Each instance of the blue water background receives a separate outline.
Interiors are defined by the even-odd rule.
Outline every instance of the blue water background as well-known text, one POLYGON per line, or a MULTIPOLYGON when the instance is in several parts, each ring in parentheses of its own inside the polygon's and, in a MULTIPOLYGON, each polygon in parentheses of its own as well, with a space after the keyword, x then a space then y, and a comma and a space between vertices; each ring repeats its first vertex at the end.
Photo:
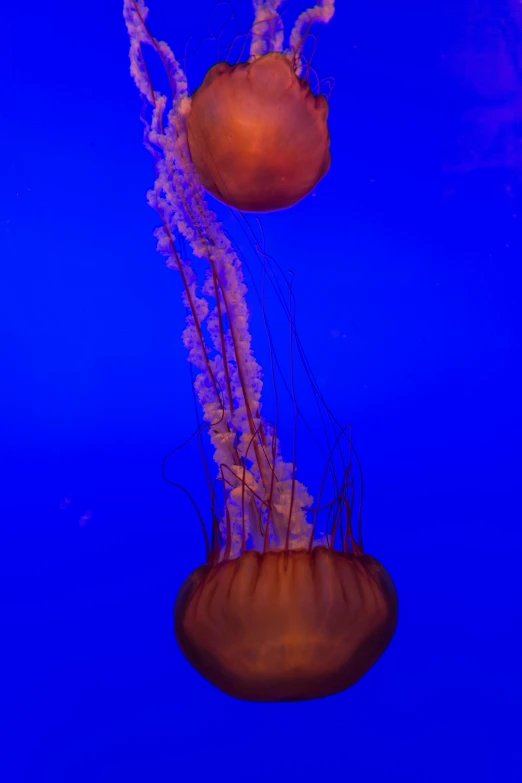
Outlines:
MULTIPOLYGON (((514 174, 480 167, 446 179, 441 167, 464 93, 443 81, 440 71, 441 29, 438 9, 390 4, 339 3, 334 20, 318 32, 314 65, 320 75, 336 78, 331 100, 332 168, 312 194, 293 209, 260 218, 268 251, 293 277, 297 329, 326 401, 343 424, 351 423, 365 481, 365 548, 384 563, 394 578, 401 602, 397 636, 381 660, 353 689, 326 700, 286 704, 255 704, 234 700, 209 685, 186 662, 173 640, 172 605, 179 584, 204 558, 203 538, 189 500, 161 479, 161 459, 194 431, 195 421, 189 369, 180 337, 184 319, 176 273, 167 269, 151 235, 158 219, 144 199, 154 173, 142 140, 139 99, 128 69, 128 43, 119 3, 25 2, 3 8, 0 213, 2 368, 1 474, 3 679, 2 778, 7 783, 215 781, 286 782, 315 780, 510 783, 521 780, 520 621, 521 484, 520 277, 522 206, 514 174)), ((219 30, 227 10, 207 0, 151 0, 150 28, 186 60, 192 89, 220 53, 208 30, 219 30)), ((208 499, 195 444, 169 461, 169 475, 190 489, 208 520, 208 499)), ((298 442, 298 476, 312 487, 318 483, 320 465, 298 442)), ((265 334, 259 309, 251 298, 254 348, 266 360, 265 334)), ((287 324, 276 306, 266 310, 275 333, 286 336, 287 324)), ((302 402, 313 426, 320 424, 300 375, 302 402)), ((249 250, 226 210, 220 211, 241 251, 249 250)), ((247 29, 251 6, 237 3, 238 29, 247 29)), ((286 32, 302 5, 292 0, 285 7, 286 32)))

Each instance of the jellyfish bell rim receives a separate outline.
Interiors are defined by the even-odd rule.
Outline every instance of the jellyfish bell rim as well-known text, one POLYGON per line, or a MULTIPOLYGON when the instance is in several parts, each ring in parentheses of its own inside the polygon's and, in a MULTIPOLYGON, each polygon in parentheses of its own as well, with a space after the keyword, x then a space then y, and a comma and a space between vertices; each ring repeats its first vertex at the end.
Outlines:
POLYGON ((238 557, 212 565, 206 564, 195 569, 182 584, 174 605, 174 630, 179 647, 187 660, 204 678, 225 693, 239 699, 257 701, 289 701, 322 698, 348 689, 371 668, 391 642, 397 625, 398 601, 394 584, 385 568, 372 556, 340 552, 327 546, 316 546, 311 549, 282 550, 262 552, 247 550, 238 557))

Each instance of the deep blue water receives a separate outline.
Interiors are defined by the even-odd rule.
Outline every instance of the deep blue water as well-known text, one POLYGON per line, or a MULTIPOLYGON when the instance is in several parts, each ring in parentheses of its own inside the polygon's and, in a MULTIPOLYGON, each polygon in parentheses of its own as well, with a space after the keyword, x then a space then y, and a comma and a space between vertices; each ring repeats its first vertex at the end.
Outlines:
MULTIPOLYGON (((261 217, 267 250, 285 270, 293 271, 297 329, 326 400, 343 424, 351 423, 365 481, 365 547, 385 564, 399 589, 400 617, 396 636, 381 661, 351 690, 322 701, 264 705, 233 700, 210 686, 185 662, 172 637, 172 603, 180 583, 204 557, 203 537, 189 501, 161 479, 161 459, 193 432, 195 421, 189 369, 180 339, 184 316, 177 278, 156 252, 152 231, 159 221, 144 199, 154 172, 142 140, 139 99, 128 72, 128 44, 119 3, 84 4, 27 0, 3 8, 0 132, 0 215, 2 367, 2 576, 3 680, 2 779, 9 783, 82 783, 86 781, 227 781, 380 780, 421 783, 462 781, 515 783, 521 779, 521 506, 520 326, 522 223, 522 35, 515 7, 506 2, 459 2, 444 9, 341 2, 330 25, 317 28, 316 70, 336 79, 330 102, 332 169, 311 195, 293 209, 261 217)), ((227 8, 207 0, 150 0, 150 25, 186 62, 192 89, 221 54, 209 31, 220 31, 227 8)), ((207 514, 202 470, 194 445, 169 461, 169 475, 189 488, 207 514)), ((312 487, 318 482, 318 465, 305 447, 297 455, 299 477, 312 487)), ((251 297, 254 345, 267 358, 262 317, 251 297)), ((219 209, 236 243, 247 253, 245 238, 226 210, 219 209)), ((248 29, 250 5, 237 1, 238 29, 248 29)), ((287 328, 276 306, 266 312, 276 334, 287 328)), ((293 0, 285 6, 286 30, 303 6, 293 0)), ((303 405, 313 426, 317 419, 301 377, 303 405)))

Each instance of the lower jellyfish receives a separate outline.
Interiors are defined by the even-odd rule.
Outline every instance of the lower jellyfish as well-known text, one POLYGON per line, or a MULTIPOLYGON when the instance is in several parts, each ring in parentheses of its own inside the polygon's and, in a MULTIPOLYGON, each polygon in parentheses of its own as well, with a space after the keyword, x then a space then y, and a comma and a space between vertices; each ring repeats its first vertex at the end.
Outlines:
MULTIPOLYGON (((187 660, 209 681, 233 697, 263 701, 317 698, 339 692, 356 682, 378 659, 392 639, 397 619, 397 597, 391 577, 377 560, 363 552, 359 516, 354 515, 352 458, 345 461, 339 479, 333 470, 333 454, 346 434, 339 427, 326 463, 334 488, 333 500, 321 505, 324 480, 316 503, 295 475, 295 463, 283 460, 276 426, 261 415, 262 374, 252 349, 242 264, 215 214, 207 205, 202 181, 212 193, 224 170, 205 175, 205 164, 193 153, 199 114, 192 115, 197 100, 189 97, 186 76, 167 44, 152 37, 145 24, 148 10, 142 0, 124 0, 124 15, 130 39, 131 74, 151 109, 151 118, 143 117, 145 144, 154 157, 156 179, 147 199, 160 215, 161 225, 155 232, 159 250, 181 277, 183 302, 187 310, 183 340, 189 360, 198 372, 194 385, 212 445, 222 496, 222 507, 212 498, 212 529, 205 563, 187 577, 175 601, 174 620, 176 639, 187 660), (170 108, 166 96, 154 90, 143 55, 142 45, 153 47, 166 69, 172 93, 170 108), (194 259, 206 261, 204 281, 199 280, 194 259), (322 530, 318 514, 326 509, 327 520, 322 530)), ((254 0, 255 19, 251 30, 250 67, 270 56, 265 74, 291 81, 301 73, 302 48, 308 28, 315 21, 329 21, 333 13, 333 0, 325 0, 299 16, 291 35, 289 51, 282 53, 282 23, 277 11, 279 0, 254 0)), ((328 145, 322 147, 319 171, 325 174, 324 161, 329 160, 328 145)), ((318 107, 324 122, 327 117, 322 100, 315 101, 309 119, 318 107)), ((256 188, 248 177, 243 183, 255 202, 256 188)), ((228 74, 231 66, 223 66, 218 73, 228 74)), ((278 208, 277 202, 257 208, 278 208)), ((298 90, 310 89, 298 82, 298 90)), ((311 168, 317 167, 312 153, 311 168)))

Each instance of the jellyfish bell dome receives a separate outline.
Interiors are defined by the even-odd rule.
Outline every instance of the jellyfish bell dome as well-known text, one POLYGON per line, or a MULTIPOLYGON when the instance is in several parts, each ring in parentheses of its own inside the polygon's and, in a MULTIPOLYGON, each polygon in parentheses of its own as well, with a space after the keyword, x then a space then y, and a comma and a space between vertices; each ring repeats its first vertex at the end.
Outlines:
POLYGON ((329 134, 327 125, 328 105, 324 96, 313 94, 307 81, 297 76, 287 55, 271 52, 253 60, 232 66, 225 62, 218 63, 208 71, 203 82, 193 95, 187 125, 190 154, 200 179, 206 190, 225 203, 238 209, 259 212, 282 209, 293 205, 309 193, 326 173, 330 165, 329 134))
POLYGON ((282 701, 312 699, 333 694, 351 686, 375 663, 390 642, 396 626, 398 606, 393 582, 383 566, 371 556, 340 552, 326 546, 317 546, 311 549, 269 551, 264 553, 249 549, 235 559, 199 567, 186 580, 179 591, 174 610, 175 630, 179 645, 186 658, 206 679, 225 692, 237 698, 261 701, 282 701))

